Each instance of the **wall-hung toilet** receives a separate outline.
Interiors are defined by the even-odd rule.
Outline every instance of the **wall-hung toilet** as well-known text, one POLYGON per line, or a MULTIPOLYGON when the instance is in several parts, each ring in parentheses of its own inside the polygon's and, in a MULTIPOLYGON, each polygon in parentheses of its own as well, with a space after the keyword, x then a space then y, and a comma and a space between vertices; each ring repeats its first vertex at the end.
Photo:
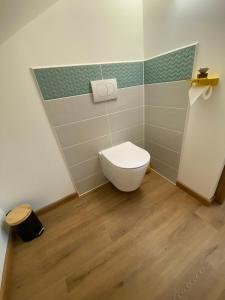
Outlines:
POLYGON ((140 187, 142 181, 145 174, 147 168, 150 162, 150 154, 145 150, 137 146, 130 142, 126 142, 121 144, 117 145, 99 152, 100 161, 103 172, 106 178, 115 186, 120 190, 126 192, 133 191, 140 187))

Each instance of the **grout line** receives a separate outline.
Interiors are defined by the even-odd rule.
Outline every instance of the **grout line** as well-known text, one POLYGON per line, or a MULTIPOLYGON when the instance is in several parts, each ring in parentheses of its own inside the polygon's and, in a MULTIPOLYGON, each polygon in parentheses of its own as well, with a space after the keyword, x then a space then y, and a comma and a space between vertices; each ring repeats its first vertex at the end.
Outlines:
POLYGON ((150 157, 158 161, 168 167, 176 171, 177 172, 178 172, 178 168, 177 170, 174 166, 173 168, 172 166, 157 158, 153 156, 150 157))
POLYGON ((151 126, 152 127, 161 129, 173 132, 180 134, 183 134, 183 131, 180 131, 171 129, 164 127, 159 126, 148 123, 144 123, 148 126, 151 126))
POLYGON ((148 144, 151 149, 150 143, 151 144, 153 144, 160 147, 164 149, 175 153, 179 155, 180 155, 180 152, 176 151, 166 147, 163 145, 153 142, 150 141, 149 144, 147 141, 146 146, 146 148, 148 144))
POLYGON ((144 73, 145 75, 144 70, 144 60, 143 63, 142 62, 143 65, 143 69, 142 80, 143 86, 144 84, 144 77, 145 79, 144 73))
MULTIPOLYGON (((76 167, 74 166, 78 166, 87 162, 94 160, 98 158, 98 154, 97 156, 92 157, 88 159, 82 161, 78 163, 68 166, 68 168, 71 168, 69 169, 76 167)), ((101 149, 100 151, 102 151, 101 149)))
POLYGON ((110 139, 110 143, 112 147, 112 130, 110 120, 110 115, 108 109, 108 102, 106 102, 105 105, 106 114, 108 129, 108 134, 110 139))
POLYGON ((85 119, 72 122, 66 123, 61 125, 57 125, 53 126, 53 128, 57 128, 66 126, 75 124, 84 122, 100 118, 106 117, 108 114, 109 116, 113 115, 123 112, 131 111, 132 110, 136 110, 141 108, 145 106, 142 105, 141 106, 137 106, 127 109, 121 110, 116 112, 108 113, 107 115, 107 107, 105 112, 105 114, 97 116, 90 118, 85 119))
POLYGON ((80 120, 67 123, 60 125, 53 126, 54 128, 58 128, 67 126, 75 124, 84 122, 89 121, 96 119, 102 118, 107 116, 105 115, 107 114, 101 114, 103 115, 99 115, 91 118, 80 120))
POLYGON ((159 82, 147 83, 143 84, 147 86, 149 85, 152 86, 150 85, 154 85, 169 84, 182 82, 186 82, 190 79, 182 79, 180 80, 167 81, 159 82))
POLYGON ((143 143, 143 146, 140 148, 144 147, 144 139, 140 139, 134 142, 131 142, 135 144, 140 142, 143 143))
MULTIPOLYGON (((58 101, 70 98, 80 97, 90 95, 88 96, 92 97, 92 93, 85 93, 83 94, 73 95, 56 98, 48 99, 44 100, 46 99, 42 99, 42 101, 47 102, 48 102, 58 101)), ((138 84, 140 85, 135 85, 131 86, 118 88, 118 90, 131 89, 131 88, 142 87, 145 85, 143 84, 138 84)), ((39 88, 39 85, 38 86, 39 88)))
POLYGON ((73 180, 75 181, 77 182, 75 183, 79 183, 85 180, 87 180, 87 179, 96 175, 104 175, 102 171, 100 172, 95 172, 87 176, 82 178, 82 179, 76 181, 77 180, 73 180))
POLYGON ((132 110, 136 110, 139 109, 144 108, 144 105, 138 105, 140 106, 135 106, 131 108, 126 109, 122 109, 122 110, 110 113, 108 114, 110 115, 114 115, 119 113, 128 111, 132 110))
POLYGON ((97 141, 95 140, 101 139, 108 136, 108 134, 106 135, 100 136, 93 139, 85 140, 87 141, 78 143, 68 146, 65 146, 61 148, 64 150, 66 150, 72 148, 76 146, 79 146, 87 143, 93 141, 97 141))
MULTIPOLYGON (((108 108, 109 105, 108 102, 105 102, 105 106, 106 114, 107 121, 109 133, 110 142, 111 146, 113 145, 112 140, 112 130, 110 120, 110 116, 108 108)), ((103 80, 102 64, 100 66, 101 68, 101 72, 102 78, 103 80)), ((117 79, 116 80, 117 82, 117 79)))
POLYGON ((69 98, 80 97, 84 96, 88 96, 88 94, 91 98, 92 94, 93 93, 83 93, 85 94, 81 94, 66 96, 57 98, 45 99, 47 100, 43 99, 44 102, 45 100, 48 104, 48 102, 58 101, 62 100, 60 101, 67 100, 69 98))
POLYGON ((100 64, 100 70, 102 79, 103 81, 103 75, 102 68, 102 64, 100 64))
POLYGON ((112 140, 112 130, 110 122, 110 114, 108 112, 108 106, 106 102, 106 113, 108 126, 109 132, 109 134, 111 146, 113 145, 112 140))
MULTIPOLYGON (((85 140, 87 141, 75 144, 69 146, 65 146, 61 148, 64 150, 66 150, 72 148, 76 146, 79 146, 87 143, 93 141, 106 137, 110 136, 108 135, 110 134, 105 134, 107 135, 100 136, 93 139, 85 140)), ((119 130, 113 131, 112 134, 113 134, 125 131, 125 130, 138 127, 143 126, 145 126, 141 123, 139 124, 134 126, 130 126, 119 130)))
POLYGON ((166 109, 170 109, 183 110, 187 110, 187 108, 179 107, 164 106, 160 106, 147 104, 144 106, 146 107, 161 108, 166 109))
POLYGON ((139 127, 143 126, 143 123, 137 123, 137 124, 133 126, 129 126, 119 130, 113 131, 112 130, 112 134, 116 134, 127 130, 130 129, 139 127))
POLYGON ((95 190, 104 185, 108 183, 109 182, 106 178, 106 182, 103 183, 85 192, 80 194, 78 193, 80 197, 82 197, 89 193, 90 192, 95 190))
POLYGON ((176 184, 168 178, 157 171, 153 168, 151 169, 160 176, 165 179, 172 184, 176 186, 176 184))
POLYGON ((145 149, 145 102, 146 104, 145 97, 145 82, 144 84, 145 79, 144 81, 145 75, 145 65, 143 60, 143 127, 142 131, 143 137, 143 146, 145 149))
MULTIPOLYGON (((68 168, 72 168, 76 166, 78 166, 89 161, 94 160, 99 158, 99 156, 97 155, 95 156, 94 156, 90 158, 87 159, 75 164, 69 166, 68 164, 68 168)), ((135 143, 141 142, 143 141, 143 137, 142 139, 139 139, 132 142, 132 143, 136 144, 135 143)), ((113 147, 118 145, 124 142, 121 142, 117 144, 113 144, 109 147, 113 147)), ((98 151, 105 151, 103 150, 110 148, 108 147, 106 148, 105 148, 101 150, 98 151)), ((128 140, 130 140, 129 137, 128 140)))

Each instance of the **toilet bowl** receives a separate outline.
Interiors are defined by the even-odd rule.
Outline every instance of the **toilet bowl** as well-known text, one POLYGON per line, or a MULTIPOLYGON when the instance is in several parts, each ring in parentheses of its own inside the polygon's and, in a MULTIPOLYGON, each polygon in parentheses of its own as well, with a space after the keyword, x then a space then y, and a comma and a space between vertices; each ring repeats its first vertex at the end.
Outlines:
POLYGON ((150 162, 150 154, 145 150, 139 147, 128 141, 128 142, 123 143, 104 150, 99 152, 99 156, 102 169, 105 176, 112 184, 120 190, 127 192, 133 191, 140 187, 142 181, 145 174, 147 168, 150 162))

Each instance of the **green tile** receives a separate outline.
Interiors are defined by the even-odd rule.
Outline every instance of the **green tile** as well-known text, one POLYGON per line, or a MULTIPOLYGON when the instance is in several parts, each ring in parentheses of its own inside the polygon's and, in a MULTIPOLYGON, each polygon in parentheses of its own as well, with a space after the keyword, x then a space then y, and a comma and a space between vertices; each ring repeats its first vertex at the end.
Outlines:
POLYGON ((166 82, 173 81, 183 80, 191 78, 192 74, 194 60, 195 50, 196 46, 194 45, 163 55, 150 59, 144 62, 144 80, 145 84, 154 83, 166 82))
POLYGON ((142 62, 118 63, 95 65, 70 66, 64 67, 47 68, 33 69, 44 100, 53 99, 84 94, 91 93, 90 81, 95 80, 105 79, 112 78, 116 78, 119 88, 134 86, 143 84, 143 76, 144 78, 144 84, 153 83, 175 81, 191 78, 193 66, 195 50, 195 46, 191 46, 142 62))
POLYGON ((132 62, 130 63, 119 63, 105 64, 101 65, 102 69, 103 78, 106 79, 112 78, 116 78, 117 80, 118 87, 121 88, 139 85, 143 85, 143 62, 132 62))
POLYGON ((47 68, 35 69, 34 72, 42 94, 44 100, 53 99, 64 97, 72 96, 89 93, 91 92, 90 83, 91 80, 97 80, 101 79, 101 72, 100 65, 84 65, 82 66, 73 66, 63 67, 47 68))

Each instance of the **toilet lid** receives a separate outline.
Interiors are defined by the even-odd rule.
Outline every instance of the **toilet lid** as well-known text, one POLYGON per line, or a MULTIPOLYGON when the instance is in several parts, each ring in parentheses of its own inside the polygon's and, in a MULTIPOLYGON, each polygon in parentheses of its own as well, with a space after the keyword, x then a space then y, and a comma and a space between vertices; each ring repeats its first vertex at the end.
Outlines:
POLYGON ((123 168, 137 168, 142 166, 146 164, 150 161, 150 154, 145 150, 137 146, 130 142, 127 142, 123 143, 100 152, 105 158, 118 167, 123 168))

